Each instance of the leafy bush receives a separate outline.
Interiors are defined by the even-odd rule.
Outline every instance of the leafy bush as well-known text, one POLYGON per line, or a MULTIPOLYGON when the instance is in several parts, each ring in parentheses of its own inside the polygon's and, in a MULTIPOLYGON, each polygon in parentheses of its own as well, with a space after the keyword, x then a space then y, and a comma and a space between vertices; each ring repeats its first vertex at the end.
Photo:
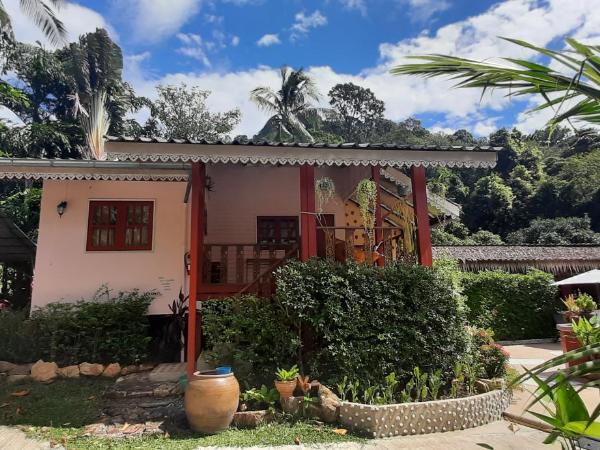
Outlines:
POLYGON ((379 268, 353 264, 341 265, 315 259, 307 263, 291 262, 277 272, 277 294, 274 300, 264 300, 251 297, 202 302, 203 324, 213 362, 232 364, 237 375, 250 386, 273 382, 275 368, 297 363, 303 373, 307 373, 323 382, 335 383, 347 375, 365 382, 380 380, 393 371, 400 377, 407 376, 417 365, 427 372, 451 370, 455 360, 463 357, 468 349, 464 311, 452 285, 442 271, 415 266, 395 265, 379 268))
POLYGON ((537 270, 533 270, 525 274, 514 274, 498 271, 487 271, 476 273, 464 273, 462 282, 469 311, 468 316, 470 323, 478 327, 492 329, 497 339, 502 340, 511 340, 553 337, 556 333, 554 324, 553 315, 558 306, 557 288, 551 285, 553 278, 550 274, 537 270))
POLYGON ((31 329, 30 323, 27 319, 27 311, 23 310, 0 310, 0 360, 10 361, 17 363, 26 363, 37 360, 42 357, 31 329))
POLYGON ((210 348, 206 353, 209 360, 214 363, 231 365, 242 385, 250 387, 264 383, 272 386, 275 370, 280 366, 290 366, 297 360, 296 355, 300 345, 296 334, 290 327, 285 313, 281 308, 280 304, 269 299, 258 298, 251 296, 206 301, 199 304, 202 315, 203 330, 210 348))
POLYGON ((120 293, 115 297, 102 300, 95 298, 89 301, 82 301, 75 303, 53 303, 34 311, 28 320, 24 312, 1 312, 0 317, 0 334, 3 344, 0 349, 0 358, 16 362, 28 362, 43 359, 56 362, 61 365, 76 364, 84 361, 101 363, 118 362, 126 364, 142 361, 148 357, 148 346, 150 339, 148 329, 147 309, 155 296, 153 292, 142 293, 135 291, 120 293))

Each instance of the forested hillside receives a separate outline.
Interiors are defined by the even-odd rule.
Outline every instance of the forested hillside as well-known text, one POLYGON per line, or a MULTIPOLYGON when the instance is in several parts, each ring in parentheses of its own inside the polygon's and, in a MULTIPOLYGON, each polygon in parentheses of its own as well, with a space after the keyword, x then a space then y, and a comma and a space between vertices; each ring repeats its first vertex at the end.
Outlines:
MULTIPOLYGON (((517 130, 501 129, 485 137, 473 137, 466 129, 450 134, 429 131, 414 117, 396 123, 385 118, 385 104, 369 90, 351 83, 335 85, 328 93, 320 93, 303 71, 282 68, 282 86, 258 88, 248 95, 262 108, 273 115, 254 137, 236 136, 240 141, 251 138, 264 140, 332 142, 364 142, 451 145, 490 145, 503 147, 495 170, 432 168, 428 171, 430 189, 462 205, 464 214, 461 222, 448 223, 442 228, 434 230, 434 243, 530 243, 535 244, 600 243, 600 136, 596 131, 561 127, 525 134, 517 130)), ((210 93, 200 87, 158 86, 156 101, 137 96, 132 86, 122 80, 122 52, 103 29, 80 37, 79 41, 55 51, 15 42, 0 49, 0 104, 11 110, 17 119, 0 121, 0 152, 5 156, 41 158, 81 158, 87 153, 82 123, 95 95, 105 94, 105 107, 109 122, 108 133, 141 136, 157 136, 196 139, 229 139, 240 118, 238 109, 214 114, 207 109, 206 100, 210 93), (150 118, 144 123, 137 123, 132 114, 142 108, 147 108, 150 118)), ((0 204, 32 238, 36 238, 40 195, 38 183, 10 182, 0 182, 0 204)))

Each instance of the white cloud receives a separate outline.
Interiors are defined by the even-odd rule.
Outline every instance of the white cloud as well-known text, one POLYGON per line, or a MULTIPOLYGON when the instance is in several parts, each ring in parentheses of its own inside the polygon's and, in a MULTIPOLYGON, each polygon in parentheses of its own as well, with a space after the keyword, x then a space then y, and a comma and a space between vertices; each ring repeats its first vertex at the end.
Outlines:
POLYGON ((184 55, 202 62, 203 65, 207 67, 211 67, 211 63, 204 49, 207 45, 199 34, 189 33, 178 33, 176 36, 183 45, 177 49, 177 52, 184 55))
POLYGON ((367 11, 367 9, 366 0, 340 0, 340 2, 345 8, 353 10, 358 10, 361 14, 365 15, 367 11))
POLYGON ((426 21, 436 14, 450 8, 450 3, 446 0, 401 0, 401 2, 406 3, 410 9, 409 14, 412 20, 418 22, 422 22, 426 21))
POLYGON ((157 42, 164 38, 172 35, 178 32, 184 24, 197 14, 200 10, 203 2, 202 0, 129 0, 125 2, 117 2, 117 8, 120 9, 119 15, 123 18, 123 22, 132 32, 132 38, 140 42, 151 43, 157 42))
POLYGON ((239 45, 240 41, 240 40, 239 36, 235 35, 234 34, 231 38, 231 44, 233 47, 237 47, 239 45))
MULTIPOLYGON (((88 32, 92 32, 99 28, 103 28, 107 29, 114 40, 118 38, 116 33, 102 15, 91 9, 72 2, 67 2, 63 7, 56 11, 57 17, 63 22, 68 33, 67 39, 70 42, 77 40, 80 35, 88 32)), ((47 40, 42 32, 34 23, 31 18, 23 14, 19 6, 20 0, 3 0, 4 5, 11 19, 16 38, 21 42, 34 43, 38 41, 48 48, 54 48, 47 40)))
MULTIPOLYGON (((600 27, 600 8, 595 8, 597 0, 551 0, 542 3, 534 0, 513 0, 492 7, 480 15, 447 25, 432 33, 380 46, 380 63, 357 74, 340 73, 327 66, 309 68, 308 72, 314 79, 322 94, 326 94, 332 86, 338 83, 351 82, 369 88, 386 103, 386 117, 399 121, 411 115, 435 113, 442 117, 436 127, 451 129, 465 128, 476 134, 486 134, 503 121, 503 109, 510 107, 512 116, 515 105, 525 108, 529 100, 520 101, 505 99, 504 93, 481 96, 480 90, 452 89, 453 82, 440 79, 425 80, 421 78, 389 75, 389 68, 406 60, 406 56, 430 53, 445 53, 476 59, 497 60, 498 56, 532 57, 533 53, 499 39, 496 35, 516 37, 544 46, 569 34, 576 34, 583 42, 592 37, 597 44, 600 27)), ((154 78, 141 71, 126 71, 140 95, 154 96, 154 85, 159 84, 176 84, 183 81, 214 92, 207 101, 216 112, 239 107, 243 113, 241 123, 232 134, 256 134, 268 117, 249 101, 249 92, 255 87, 264 85, 277 87, 280 82, 277 68, 260 67, 254 69, 225 73, 210 71, 206 73, 174 73, 154 78)), ((519 115, 517 122, 525 127, 540 127, 545 121, 545 117, 519 115)), ((328 101, 324 97, 323 106, 328 101)))
POLYGON ((265 34, 257 41, 257 45, 260 46, 266 47, 278 44, 282 43, 281 42, 279 38, 278 34, 265 34))
POLYGON ((306 15, 303 11, 296 14, 295 17, 295 21, 291 27, 292 32, 291 39, 294 40, 306 35, 309 31, 311 29, 323 26, 327 24, 327 17, 322 14, 319 10, 315 10, 312 14, 306 15))

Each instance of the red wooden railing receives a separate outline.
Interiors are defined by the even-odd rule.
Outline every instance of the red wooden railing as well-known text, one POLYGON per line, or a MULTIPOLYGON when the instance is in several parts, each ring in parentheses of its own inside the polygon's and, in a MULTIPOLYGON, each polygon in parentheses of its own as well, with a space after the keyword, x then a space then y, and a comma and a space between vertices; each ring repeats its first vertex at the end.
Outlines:
POLYGON ((317 226, 318 233, 323 233, 323 237, 320 239, 319 256, 332 260, 341 261, 354 260, 360 263, 371 260, 378 263, 395 261, 416 262, 415 253, 405 247, 403 229, 394 227, 375 227, 370 238, 367 232, 362 227, 349 227, 317 226))

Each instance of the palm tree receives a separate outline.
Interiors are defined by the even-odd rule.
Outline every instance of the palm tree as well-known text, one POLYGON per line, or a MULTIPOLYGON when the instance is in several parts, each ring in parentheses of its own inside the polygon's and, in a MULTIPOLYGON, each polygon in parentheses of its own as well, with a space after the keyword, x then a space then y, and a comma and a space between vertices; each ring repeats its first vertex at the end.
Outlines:
POLYGON ((508 64, 497 64, 438 54, 410 57, 427 62, 400 65, 392 69, 391 73, 398 75, 419 75, 427 78, 442 77, 460 80, 455 87, 482 89, 482 96, 488 88, 506 90, 509 97, 536 94, 542 97, 543 103, 529 112, 550 108, 554 109, 554 115, 548 124, 553 127, 563 121, 577 120, 595 124, 600 123, 600 46, 585 45, 571 38, 565 39, 570 48, 560 52, 536 46, 521 40, 502 38, 512 43, 534 51, 549 58, 563 68, 564 73, 548 66, 521 59, 503 58, 508 64))
POLYGON ((269 87, 258 87, 251 91, 250 99, 262 109, 274 114, 259 134, 264 134, 267 129, 275 127, 275 132, 278 140, 283 142, 284 138, 308 142, 314 142, 313 138, 301 120, 306 116, 310 115, 313 109, 309 102, 310 99, 317 101, 320 96, 313 81, 302 69, 294 70, 287 66, 280 68, 281 80, 281 87, 277 92, 269 87))
MULTIPOLYGON (((56 45, 64 42, 66 38, 66 30, 63 23, 56 17, 55 12, 53 8, 59 8, 64 4, 64 0, 19 0, 19 4, 21 9, 43 32, 52 45, 56 45)), ((10 17, 1 0, 0 1, 0 30, 5 32, 12 37, 12 27, 10 17)))

